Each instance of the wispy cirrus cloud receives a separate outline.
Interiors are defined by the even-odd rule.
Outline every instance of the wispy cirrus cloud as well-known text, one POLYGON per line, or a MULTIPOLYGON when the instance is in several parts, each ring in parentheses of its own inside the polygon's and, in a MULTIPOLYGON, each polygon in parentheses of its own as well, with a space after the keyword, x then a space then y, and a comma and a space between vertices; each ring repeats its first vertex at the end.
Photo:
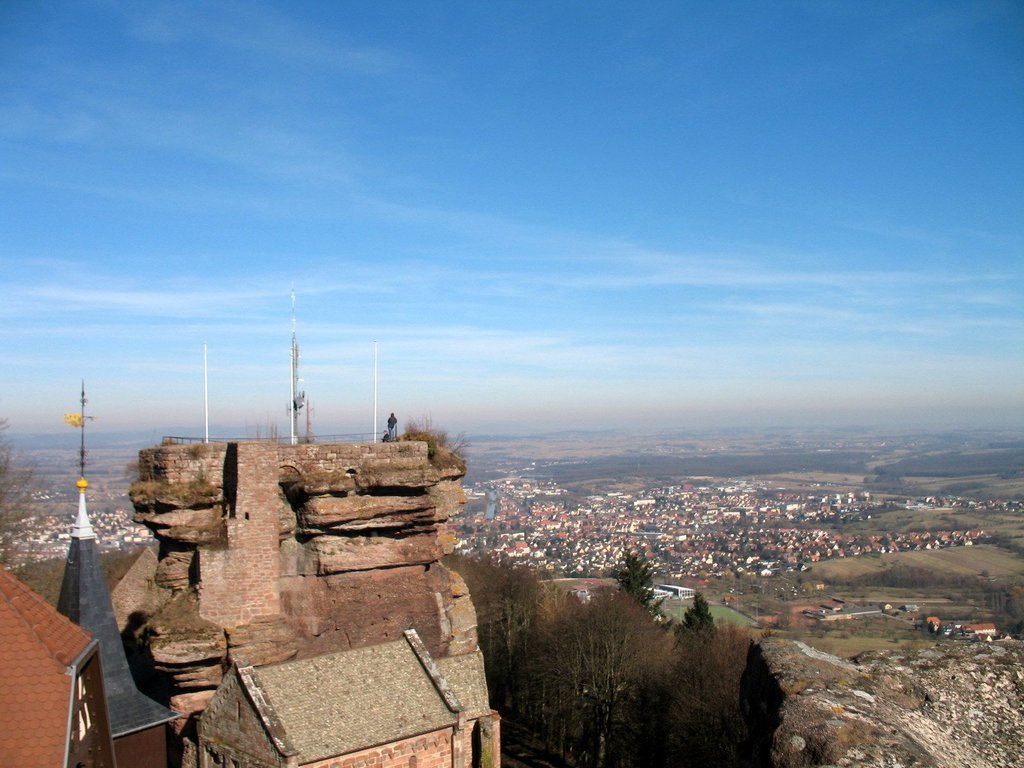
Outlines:
POLYGON ((178 44, 187 41, 200 41, 232 52, 282 63, 296 63, 316 69, 319 73, 374 75, 390 73, 402 66, 403 59, 392 51, 369 45, 346 42, 338 31, 328 34, 323 29, 304 24, 270 6, 251 3, 217 3, 188 2, 169 5, 121 6, 131 33, 145 42, 165 45, 178 44))

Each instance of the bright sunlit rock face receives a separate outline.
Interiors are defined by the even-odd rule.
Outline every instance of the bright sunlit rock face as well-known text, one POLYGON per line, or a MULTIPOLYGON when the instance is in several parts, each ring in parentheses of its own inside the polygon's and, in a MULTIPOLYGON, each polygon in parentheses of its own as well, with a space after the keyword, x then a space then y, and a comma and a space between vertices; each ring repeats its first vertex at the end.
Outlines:
POLYGON ((408 441, 382 444, 299 444, 253 443, 166 445, 140 452, 140 479, 130 489, 137 520, 150 527, 161 546, 149 596, 132 595, 153 613, 142 619, 157 669, 170 678, 173 689, 172 705, 184 713, 202 711, 228 662, 263 664, 366 646, 398 638, 404 630, 414 626, 433 655, 443 657, 476 651, 476 615, 463 580, 438 562, 455 544, 444 523, 459 512, 465 500, 459 481, 466 469, 460 460, 431 462, 426 443, 408 441))
POLYGON ((753 646, 743 681, 743 702, 755 747, 755 764, 767 768, 836 764, 872 768, 895 765, 945 766, 950 764, 981 766, 1018 765, 1024 760, 1024 681, 1024 645, 1020 641, 945 643, 922 649, 866 652, 850 662, 795 642, 770 637, 753 646))

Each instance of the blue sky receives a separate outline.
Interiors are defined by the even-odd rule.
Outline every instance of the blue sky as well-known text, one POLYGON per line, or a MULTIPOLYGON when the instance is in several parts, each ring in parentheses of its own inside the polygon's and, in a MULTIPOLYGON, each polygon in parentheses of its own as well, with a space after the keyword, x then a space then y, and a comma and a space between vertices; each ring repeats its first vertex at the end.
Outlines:
POLYGON ((291 290, 294 286, 303 376, 317 433, 369 431, 372 426, 374 342, 378 350, 380 430, 389 410, 468 434, 621 426, 647 430, 742 426, 1024 426, 1024 7, 1015 2, 792 2, 38 3, 13 0, 0 5, 0 411, 13 432, 58 431, 84 377, 97 429, 203 430, 203 343, 208 345, 211 422, 220 430, 287 429, 291 290))

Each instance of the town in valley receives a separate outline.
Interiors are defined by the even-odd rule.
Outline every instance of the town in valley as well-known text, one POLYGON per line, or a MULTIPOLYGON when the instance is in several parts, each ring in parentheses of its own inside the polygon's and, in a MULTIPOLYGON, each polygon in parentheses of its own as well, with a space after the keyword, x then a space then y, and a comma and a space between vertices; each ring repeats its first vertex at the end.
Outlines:
MULTIPOLYGON (((887 607, 915 629, 928 628, 927 619, 941 617, 943 629, 1006 624, 1006 595, 1024 581, 1024 499, 1019 468, 1020 442, 1007 435, 908 436, 876 435, 797 435, 786 434, 646 439, 604 435, 468 440, 465 511, 453 521, 459 555, 490 557, 535 568, 553 579, 608 579, 628 552, 638 552, 654 564, 660 584, 701 591, 750 623, 787 628, 805 626, 815 611, 865 619, 887 607), (920 574, 936 574, 935 589, 907 586, 872 577, 897 563, 920 574), (962 574, 965 590, 950 584, 949 573, 962 574)), ((63 557, 74 507, 75 451, 70 447, 29 450, 25 457, 35 462, 35 516, 22 539, 22 560, 63 557)), ((152 542, 149 531, 134 522, 127 494, 135 459, 133 448, 118 445, 90 448, 90 500, 93 522, 105 549, 132 549, 152 542)))

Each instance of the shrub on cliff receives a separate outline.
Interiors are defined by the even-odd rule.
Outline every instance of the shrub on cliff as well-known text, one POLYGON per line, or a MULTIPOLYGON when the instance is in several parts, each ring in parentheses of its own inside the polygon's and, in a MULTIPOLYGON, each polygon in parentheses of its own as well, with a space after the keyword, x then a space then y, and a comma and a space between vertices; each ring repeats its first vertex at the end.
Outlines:
POLYGON ((427 443, 428 449, 428 460, 440 469, 459 468, 465 471, 465 460, 463 454, 468 444, 465 436, 461 434, 453 438, 449 437, 447 432, 434 426, 429 416, 422 419, 414 419, 409 421, 403 433, 399 438, 400 441, 419 441, 427 443))

